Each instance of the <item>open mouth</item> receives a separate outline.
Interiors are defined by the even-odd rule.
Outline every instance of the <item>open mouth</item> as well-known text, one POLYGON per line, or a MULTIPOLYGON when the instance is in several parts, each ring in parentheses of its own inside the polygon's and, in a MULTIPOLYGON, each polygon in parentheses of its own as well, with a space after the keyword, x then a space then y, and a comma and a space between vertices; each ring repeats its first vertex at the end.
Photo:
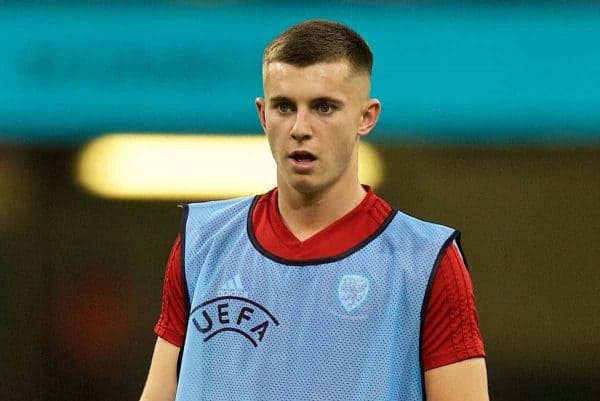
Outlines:
POLYGON ((303 163, 307 163, 316 160, 316 158, 312 153, 305 151, 295 151, 291 153, 289 157, 296 161, 296 162, 303 163))

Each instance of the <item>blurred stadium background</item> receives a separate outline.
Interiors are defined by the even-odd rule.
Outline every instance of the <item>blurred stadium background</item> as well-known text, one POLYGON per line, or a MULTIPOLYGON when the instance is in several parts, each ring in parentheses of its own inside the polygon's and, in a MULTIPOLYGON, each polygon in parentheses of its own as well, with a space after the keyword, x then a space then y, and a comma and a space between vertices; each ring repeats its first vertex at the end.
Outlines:
POLYGON ((262 49, 273 36, 297 21, 318 17, 346 22, 366 37, 376 53, 372 94, 384 103, 381 123, 369 139, 370 150, 362 163, 366 181, 402 211, 460 228, 471 270, 487 353, 491 400, 600 400, 600 120, 600 4, 590 1, 526 2, 357 1, 319 2, 89 1, 0 1, 0 309, 2 314, 0 399, 5 400, 132 400, 140 395, 155 339, 152 329, 159 313, 164 266, 180 220, 179 202, 261 191, 272 185, 273 177, 257 171, 268 152, 255 115, 254 98, 261 95, 260 62, 262 49), (193 177, 197 185, 177 186, 177 172, 193 177))

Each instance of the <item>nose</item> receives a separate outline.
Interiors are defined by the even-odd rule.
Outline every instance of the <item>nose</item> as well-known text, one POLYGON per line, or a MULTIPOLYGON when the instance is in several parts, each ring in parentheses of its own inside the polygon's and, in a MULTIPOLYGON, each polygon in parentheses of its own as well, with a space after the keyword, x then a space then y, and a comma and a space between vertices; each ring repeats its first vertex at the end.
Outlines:
POLYGON ((308 112, 299 109, 296 113, 296 119, 290 133, 291 136, 294 140, 299 141, 310 139, 312 135, 311 130, 310 117, 308 112))

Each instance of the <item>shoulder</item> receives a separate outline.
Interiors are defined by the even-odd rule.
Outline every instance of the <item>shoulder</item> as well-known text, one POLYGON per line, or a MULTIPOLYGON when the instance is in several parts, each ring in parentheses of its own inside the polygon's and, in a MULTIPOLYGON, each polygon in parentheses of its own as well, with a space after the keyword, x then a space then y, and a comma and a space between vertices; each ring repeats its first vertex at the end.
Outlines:
POLYGON ((196 202, 182 205, 184 209, 188 211, 188 213, 192 212, 197 213, 205 213, 212 214, 210 213, 231 212, 246 208, 251 204, 256 197, 251 196, 247 197, 243 197, 221 200, 202 202, 196 202))
POLYGON ((397 210, 390 224, 391 229, 387 230, 389 235, 400 238, 403 243, 409 242, 411 246, 416 246, 419 244, 435 244, 446 247, 453 239, 459 235, 458 231, 453 228, 440 224, 422 220, 397 210))
POLYGON ((194 203, 183 205, 184 211, 182 230, 183 237, 182 240, 187 244, 198 241, 202 242, 228 228, 234 226, 238 229, 246 226, 247 218, 255 197, 244 197, 224 200, 194 203))
POLYGON ((184 222, 188 229, 190 225, 200 225, 217 221, 221 221, 228 220, 241 215, 245 215, 256 197, 243 197, 224 200, 213 201, 193 203, 183 205, 184 211, 184 222))

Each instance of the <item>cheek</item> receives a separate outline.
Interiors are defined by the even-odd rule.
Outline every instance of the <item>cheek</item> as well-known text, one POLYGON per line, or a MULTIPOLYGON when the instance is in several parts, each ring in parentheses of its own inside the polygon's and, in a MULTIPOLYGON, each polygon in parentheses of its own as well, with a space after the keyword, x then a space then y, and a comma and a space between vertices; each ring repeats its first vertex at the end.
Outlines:
POLYGON ((272 112, 267 114, 266 115, 265 123, 266 121, 267 132, 276 135, 280 135, 290 129, 289 124, 290 126, 290 119, 280 115, 280 113, 272 112))
POLYGON ((335 147, 335 157, 337 161, 341 168, 345 168, 348 164, 351 164, 356 150, 357 143, 356 136, 351 134, 344 136, 344 140, 340 140, 335 147))
POLYGON ((278 158, 278 154, 281 153, 280 136, 276 135, 271 129, 267 133, 267 139, 271 153, 276 160, 278 158))
POLYGON ((353 144, 347 139, 341 140, 338 136, 338 140, 328 140, 327 147, 329 155, 328 158, 332 164, 330 167, 335 169, 342 168, 347 165, 352 156, 353 148, 353 144))
POLYGON ((350 124, 346 124, 338 127, 338 134, 334 144, 336 151, 341 157, 347 157, 347 155, 352 153, 356 145, 357 139, 358 138, 356 126, 350 124))
POLYGON ((269 145, 272 150, 274 149, 276 143, 276 139, 274 134, 269 130, 266 135, 267 136, 267 140, 269 145))

